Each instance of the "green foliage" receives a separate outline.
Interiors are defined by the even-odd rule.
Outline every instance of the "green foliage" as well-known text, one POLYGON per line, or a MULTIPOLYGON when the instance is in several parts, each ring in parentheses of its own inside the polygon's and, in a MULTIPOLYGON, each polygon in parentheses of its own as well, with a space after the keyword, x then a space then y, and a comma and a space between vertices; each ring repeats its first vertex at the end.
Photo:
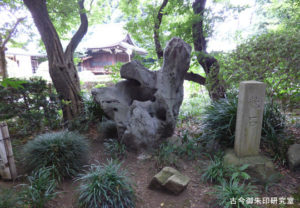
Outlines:
POLYGON ((15 190, 11 189, 6 189, 0 188, 0 208, 17 208, 19 203, 20 203, 18 199, 17 198, 15 190))
POLYGON ((88 149, 88 144, 84 137, 77 133, 65 131, 60 131, 62 132, 48 133, 37 136, 34 140, 30 141, 24 146, 22 155, 24 159, 23 163, 25 168, 27 172, 37 170, 43 167, 53 167, 51 170, 54 177, 59 181, 65 178, 69 178, 76 175, 77 173, 81 171, 82 167, 87 161, 88 149))
POLYGON ((23 188, 20 194, 20 199, 25 206, 25 207, 40 208, 44 208, 48 202, 54 198, 55 198, 58 193, 59 192, 55 192, 55 187, 56 189, 57 184, 56 180, 52 178, 52 171, 53 173, 52 167, 45 168, 43 167, 34 172, 33 172, 32 176, 27 177, 29 184, 22 184, 23 188))
POLYGON ((108 139, 105 143, 104 141, 104 146, 107 153, 109 153, 112 158, 112 159, 117 160, 117 159, 121 159, 126 156, 126 146, 122 143, 116 139, 108 139))
POLYGON ((285 128, 285 122, 286 118, 280 111, 279 106, 275 103, 269 102, 265 104, 263 119, 262 130, 262 144, 265 150, 273 157, 275 161, 279 161, 282 165, 286 165, 288 160, 287 157, 287 152, 290 145, 293 144, 293 137, 291 133, 285 128))
POLYGON ((249 180, 251 178, 249 174, 244 171, 250 166, 247 164, 245 164, 239 167, 237 166, 228 166, 227 176, 231 177, 232 180, 239 179, 245 180, 249 180))
MULTIPOLYGON (((215 23, 222 21, 227 17, 223 12, 229 10, 235 13, 239 8, 235 8, 226 1, 215 1, 213 5, 208 6, 203 16, 195 15, 192 6, 192 1, 173 0, 168 2, 165 8, 162 10, 163 16, 160 27, 158 31, 159 35, 159 40, 163 49, 165 46, 167 41, 175 36, 182 39, 189 44, 193 44, 192 25, 202 17, 204 20, 204 37, 211 37, 215 23)), ((123 13, 125 18, 129 20, 126 24, 126 28, 132 36, 134 40, 136 40, 139 46, 146 49, 148 53, 147 57, 157 59, 154 43, 153 32, 155 25, 158 21, 157 16, 163 1, 154 0, 135 0, 131 1, 125 0, 120 0, 120 8, 123 13)), ((161 64, 160 60, 157 62, 161 64)))
POLYGON ((8 42, 10 46, 15 46, 17 45, 22 46, 26 44, 26 39, 25 34, 32 32, 31 28, 28 26, 28 22, 26 22, 26 18, 24 18, 24 12, 25 8, 21 0, 2 0, 0 3, 0 13, 3 14, 2 19, 0 23, 0 39, 1 51, 5 51, 5 45, 6 47, 8 42), (9 41, 5 43, 4 40, 8 39, 7 40, 9 41), (22 40, 20 37, 22 33, 22 40), (20 19, 20 22, 18 22, 18 19, 20 19), (17 23, 17 27, 15 29, 15 27, 17 23), (18 39, 18 42, 15 41, 18 39))
POLYGON ((115 84, 121 80, 120 74, 120 70, 121 66, 125 63, 119 62, 115 63, 117 64, 106 66, 105 68, 109 71, 111 72, 110 75, 112 82, 115 84))
POLYGON ((176 147, 176 154, 181 158, 186 158, 190 160, 194 160, 200 157, 200 156, 203 151, 202 147, 198 142, 198 138, 191 138, 187 135, 189 134, 184 134, 183 138, 182 139, 182 144, 176 147))
POLYGON ((225 166, 223 162, 223 153, 217 153, 211 160, 210 164, 204 171, 201 177, 202 180, 220 184, 215 186, 215 192, 213 192, 217 200, 216 205, 220 205, 223 207, 253 207, 244 203, 238 200, 242 199, 246 200, 247 197, 255 197, 256 195, 255 187, 250 184, 246 184, 245 181, 250 180, 250 175, 244 171, 250 166, 247 164, 240 166, 225 166), (231 204, 232 199, 236 201, 236 204, 231 204), (239 183, 242 179, 243 183, 239 183))
POLYGON ((201 138, 206 144, 209 140, 213 140, 217 141, 222 145, 227 146, 233 146, 235 133, 236 118, 237 110, 237 105, 238 103, 237 98, 229 98, 225 99, 221 99, 218 101, 213 102, 209 105, 206 106, 202 115, 203 129, 203 134, 201 138))
POLYGON ((29 135, 35 132, 41 131, 47 128, 53 129, 59 127, 61 119, 58 112, 60 108, 60 104, 58 100, 58 97, 52 87, 48 86, 45 80, 37 79, 26 80, 14 79, 4 79, 0 88, 0 120, 5 120, 9 119, 8 124, 11 134, 17 137, 29 135))
POLYGON ((267 94, 275 100, 281 100, 283 109, 290 107, 290 108, 297 107, 300 101, 299 81, 300 73, 299 69, 300 61, 300 45, 299 40, 300 36, 299 32, 295 33, 285 30, 281 31, 271 32, 251 38, 244 43, 238 46, 237 49, 230 53, 219 58, 221 66, 223 77, 229 87, 237 87, 240 81, 251 80, 261 81, 267 84, 267 94))
POLYGON ((91 124, 101 121, 104 114, 104 112, 99 104, 95 102, 95 101, 92 96, 88 95, 89 94, 82 93, 83 103, 84 106, 83 111, 80 116, 79 116, 71 121, 68 121, 68 129, 71 131, 78 131, 84 133, 88 131, 91 124))
POLYGON ((105 120, 100 123, 99 124, 97 128, 98 132, 104 136, 102 137, 106 139, 113 138, 117 138, 118 136, 117 132, 117 128, 115 122, 111 120, 105 120))
MULTIPOLYGON (((202 119, 203 125, 203 133, 199 139, 205 144, 212 140, 217 141, 222 145, 226 147, 233 147, 235 134, 235 130, 237 109, 238 99, 235 93, 231 94, 229 93, 227 99, 220 99, 219 101, 213 102, 209 105, 205 107, 202 119)), ((263 116, 262 129, 262 145, 267 152, 276 160, 279 160, 282 164, 286 164, 287 159, 286 155, 288 148, 288 146, 292 144, 293 140, 286 130, 285 125, 285 117, 281 112, 278 105, 270 102, 266 102, 264 109, 263 116)))
POLYGON ((16 89, 20 88, 24 89, 24 86, 22 84, 28 83, 27 82, 26 80, 22 80, 14 78, 4 78, 0 83, 1 86, 7 88, 5 87, 10 87, 16 89))
POLYGON ((176 154, 176 148, 172 143, 166 142, 161 144, 155 153, 156 166, 159 168, 161 168, 165 166, 176 166, 178 158, 176 154))
POLYGON ((194 117, 192 118, 198 117, 200 116, 203 110, 201 104, 204 104, 203 99, 204 98, 198 97, 194 97, 192 98, 184 99, 184 100, 181 107, 180 106, 180 111, 178 117, 179 121, 181 121, 194 117))
POLYGON ((203 151, 202 147, 198 143, 198 139, 196 138, 190 138, 187 133, 182 137, 180 145, 176 145, 171 142, 167 141, 161 144, 155 153, 156 167, 161 168, 165 166, 172 166, 176 167, 177 165, 178 159, 182 159, 193 160, 198 159, 201 154, 203 151))
POLYGON ((211 160, 210 164, 205 170, 201 177, 202 180, 208 182, 206 181, 214 182, 214 183, 223 181, 226 176, 228 171, 227 170, 223 163, 223 155, 219 153, 214 156, 214 158, 211 158, 211 160))
POLYGON ((82 181, 79 189, 78 206, 84 208, 101 208, 114 207, 135 208, 135 199, 136 199, 134 191, 124 171, 120 169, 120 164, 116 163, 111 160, 105 165, 91 165, 89 170, 85 174, 81 174, 77 180, 82 181))
POLYGON ((248 163, 241 166, 225 166, 223 162, 223 153, 219 152, 212 158, 210 158, 210 163, 208 167, 206 168, 202 174, 201 179, 206 182, 208 181, 212 183, 220 183, 225 180, 248 180, 250 179, 250 175, 244 171, 249 167, 248 163))
MULTIPOLYGON (((200 117, 203 111, 205 105, 206 105, 210 103, 210 99, 207 91, 204 86, 198 84, 194 82, 188 81, 184 81, 184 99, 180 108, 180 109, 178 117, 179 122, 185 121, 186 120, 190 118, 196 118, 200 117)), ((199 74, 203 75, 203 73, 197 72, 193 72, 199 74)))
POLYGON ((245 200, 250 197, 252 198, 257 196, 257 193, 255 187, 250 184, 240 183, 239 180, 235 179, 231 179, 230 181, 223 180, 220 185, 216 185, 215 187, 215 191, 214 193, 216 197, 216 204, 221 206, 225 208, 229 208, 234 207, 232 208, 239 207, 249 208, 253 207, 253 204, 247 204, 245 200), (232 200, 233 200, 237 203, 236 204, 232 204, 232 200), (243 202, 239 199, 244 199, 244 201, 243 202))

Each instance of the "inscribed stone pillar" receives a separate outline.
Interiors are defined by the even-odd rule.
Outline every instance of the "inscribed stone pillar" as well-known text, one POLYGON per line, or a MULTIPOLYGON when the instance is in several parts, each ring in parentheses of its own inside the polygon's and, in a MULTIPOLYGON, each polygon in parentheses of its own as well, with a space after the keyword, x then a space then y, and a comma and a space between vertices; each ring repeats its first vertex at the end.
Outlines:
POLYGON ((234 146, 235 154, 239 157, 254 156, 259 154, 259 150, 261 135, 263 114, 265 95, 266 84, 261 82, 253 81, 245 81, 240 83, 239 90, 238 107, 236 124, 235 141, 234 146))

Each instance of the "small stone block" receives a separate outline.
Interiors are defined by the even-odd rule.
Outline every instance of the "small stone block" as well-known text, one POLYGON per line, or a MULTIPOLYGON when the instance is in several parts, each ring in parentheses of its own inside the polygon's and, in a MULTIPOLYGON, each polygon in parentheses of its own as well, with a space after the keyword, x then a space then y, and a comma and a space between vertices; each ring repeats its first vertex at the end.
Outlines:
POLYGON ((149 188, 159 188, 163 186, 166 182, 168 178, 175 174, 180 174, 177 170, 171 167, 164 167, 162 170, 153 177, 150 183, 149 188))
POLYGON ((171 167, 165 167, 158 173, 153 177, 149 185, 149 188, 154 189, 164 189, 172 193, 177 194, 181 193, 187 186, 190 180, 189 177, 185 176, 175 169, 171 167))
POLYGON ((167 190, 175 194, 178 194, 182 192, 187 186, 190 180, 189 177, 185 176, 181 174, 176 174, 168 178, 164 186, 167 190))

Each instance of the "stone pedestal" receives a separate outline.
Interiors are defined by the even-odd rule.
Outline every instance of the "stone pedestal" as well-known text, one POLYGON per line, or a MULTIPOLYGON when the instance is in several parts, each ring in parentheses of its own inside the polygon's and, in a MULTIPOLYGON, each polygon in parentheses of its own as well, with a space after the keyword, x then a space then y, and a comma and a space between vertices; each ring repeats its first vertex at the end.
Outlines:
POLYGON ((224 159, 224 165, 227 166, 241 166, 245 164, 248 164, 249 166, 247 170, 247 172, 252 176, 250 177, 254 178, 258 180, 258 182, 264 181, 272 175, 276 174, 275 168, 273 163, 271 159, 265 156, 261 155, 242 157, 238 157, 235 153, 233 149, 228 149, 225 154, 224 159))
POLYGON ((228 150, 224 157, 224 165, 234 165, 241 166, 239 165, 250 164, 248 169, 252 173, 251 175, 260 180, 264 180, 273 174, 275 174, 273 162, 268 158, 259 154, 259 150, 261 135, 263 115, 265 95, 266 84, 261 82, 253 81, 245 81, 240 83, 239 92, 238 108, 237 112, 236 127, 235 137, 234 150, 228 150))

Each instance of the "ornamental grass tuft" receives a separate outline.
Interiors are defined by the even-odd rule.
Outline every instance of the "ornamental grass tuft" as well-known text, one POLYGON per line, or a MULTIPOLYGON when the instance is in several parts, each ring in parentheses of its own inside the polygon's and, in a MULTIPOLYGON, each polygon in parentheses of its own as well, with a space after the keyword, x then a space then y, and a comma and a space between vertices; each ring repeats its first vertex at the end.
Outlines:
POLYGON ((77 133, 73 132, 65 131, 60 131, 62 132, 48 133, 37 136, 34 140, 30 141, 24 146, 22 155, 24 159, 24 166, 25 170, 29 173, 37 170, 43 167, 51 167, 53 177, 60 181, 65 178, 70 178, 78 174, 81 170, 83 165, 86 163, 88 154, 88 143, 86 139, 81 135, 77 133))
POLYGON ((133 189, 130 183, 127 178, 126 173, 120 169, 120 164, 115 161, 110 160, 107 164, 103 165, 91 165, 89 170, 85 173, 80 175, 77 181, 81 181, 81 184, 79 188, 78 206, 81 208, 110 208, 114 207, 123 208, 135 208, 135 194, 133 189))

